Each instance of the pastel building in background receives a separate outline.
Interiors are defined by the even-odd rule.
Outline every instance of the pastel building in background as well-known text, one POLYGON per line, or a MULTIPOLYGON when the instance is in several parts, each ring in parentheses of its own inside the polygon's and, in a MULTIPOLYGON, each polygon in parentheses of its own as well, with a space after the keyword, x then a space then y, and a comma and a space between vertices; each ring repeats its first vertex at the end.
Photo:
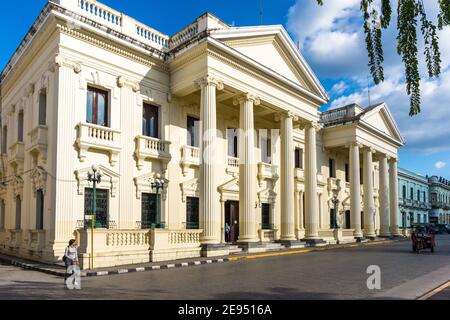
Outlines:
POLYGON ((414 223, 425 223, 429 222, 429 212, 431 208, 429 200, 429 187, 428 178, 399 167, 398 171, 399 201, 400 227, 406 228, 411 226, 414 223))
POLYGON ((450 180, 437 176, 433 176, 428 178, 429 184, 430 202, 431 208, 430 215, 430 219, 432 222, 444 224, 450 224, 450 180))

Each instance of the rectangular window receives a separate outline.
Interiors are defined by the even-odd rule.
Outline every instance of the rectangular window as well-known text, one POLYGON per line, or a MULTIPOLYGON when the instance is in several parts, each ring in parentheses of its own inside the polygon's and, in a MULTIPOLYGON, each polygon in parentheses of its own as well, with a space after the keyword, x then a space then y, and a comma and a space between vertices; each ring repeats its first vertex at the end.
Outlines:
POLYGON ((299 148, 295 148, 295 168, 303 169, 303 149, 299 148))
POLYGON ((238 130, 233 128, 228 128, 230 129, 227 129, 228 152, 228 156, 236 158, 238 158, 238 130))
POLYGON ((24 115, 23 111, 20 111, 18 115, 18 142, 23 142, 23 138, 24 134, 23 135, 24 129, 24 115))
POLYGON ((270 213, 271 205, 267 203, 262 203, 261 209, 262 211, 262 229, 270 229, 272 228, 270 222, 270 213))
POLYGON ((349 175, 349 165, 347 162, 345 165, 345 182, 350 182, 349 175))
POLYGON ((271 139, 271 138, 266 136, 262 136, 260 142, 261 140, 261 159, 263 163, 271 164, 272 162, 271 139))
POLYGON ((189 197, 187 197, 186 202, 186 229, 199 229, 199 198, 189 197))
POLYGON ((335 159, 331 159, 330 157, 329 162, 329 177, 334 178, 336 178, 336 172, 335 163, 335 159))
POLYGON ((44 229, 44 195, 42 190, 37 190, 36 195, 36 230, 40 230, 44 229))
MULTIPOLYGON (((95 228, 108 228, 109 206, 109 194, 108 190, 96 189, 96 212, 94 224, 95 228)), ((85 215, 91 215, 93 212, 93 188, 86 188, 85 191, 84 201, 85 205, 85 215)), ((85 225, 90 225, 92 221, 87 221, 85 225)))
POLYGON ((20 196, 17 196, 16 199, 16 211, 15 228, 16 230, 20 230, 21 228, 21 209, 22 205, 21 204, 21 200, 20 196))
POLYGON ((141 133, 145 136, 159 139, 159 107, 148 104, 144 104, 143 109, 143 114, 142 127, 143 133, 141 133))
POLYGON ((199 136, 200 138, 199 125, 200 124, 199 119, 189 116, 187 118, 187 145, 190 146, 199 148, 200 147, 199 136))
POLYGON ((1 230, 5 229, 5 213, 6 215, 5 208, 5 201, 1 200, 0 203, 0 230, 1 230))
POLYGON ((47 103, 47 96, 45 91, 44 91, 39 94, 39 125, 45 126, 46 124, 47 103))
POLYGON ((2 138, 2 154, 6 154, 7 152, 7 135, 8 131, 7 130, 7 126, 5 126, 3 127, 2 138))
POLYGON ((97 125, 105 127, 109 127, 109 114, 108 93, 107 91, 101 90, 96 88, 88 87, 87 98, 87 117, 86 122, 88 123, 97 125))
POLYGON ((159 220, 157 212, 159 209, 159 203, 157 203, 157 195, 153 193, 142 193, 141 210, 141 229, 148 229, 158 227, 160 223, 160 218, 159 220))

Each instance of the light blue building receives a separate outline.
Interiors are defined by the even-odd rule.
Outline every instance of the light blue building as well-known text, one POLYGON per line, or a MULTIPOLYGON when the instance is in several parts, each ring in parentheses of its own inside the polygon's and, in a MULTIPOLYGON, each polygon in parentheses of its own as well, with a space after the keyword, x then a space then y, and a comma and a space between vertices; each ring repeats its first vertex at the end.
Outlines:
POLYGON ((450 224, 450 181, 441 177, 433 176, 429 178, 430 206, 431 204, 430 218, 431 222, 446 224, 450 224))
POLYGON ((428 178, 404 169, 398 168, 399 206, 399 226, 402 228, 410 227, 414 223, 425 223, 430 222, 429 213, 431 209, 429 191, 430 184, 429 183, 428 178))

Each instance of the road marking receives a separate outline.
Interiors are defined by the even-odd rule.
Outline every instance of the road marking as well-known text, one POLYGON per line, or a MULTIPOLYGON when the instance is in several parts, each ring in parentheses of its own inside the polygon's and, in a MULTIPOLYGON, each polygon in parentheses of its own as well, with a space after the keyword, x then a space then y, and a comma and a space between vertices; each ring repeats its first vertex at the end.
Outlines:
POLYGON ((449 281, 445 283, 437 288, 436 288, 420 297, 416 300, 427 300, 432 297, 446 289, 446 288, 450 286, 450 281, 449 281))
POLYGON ((145 271, 145 268, 143 267, 138 267, 137 269, 136 267, 136 272, 141 272, 145 271))

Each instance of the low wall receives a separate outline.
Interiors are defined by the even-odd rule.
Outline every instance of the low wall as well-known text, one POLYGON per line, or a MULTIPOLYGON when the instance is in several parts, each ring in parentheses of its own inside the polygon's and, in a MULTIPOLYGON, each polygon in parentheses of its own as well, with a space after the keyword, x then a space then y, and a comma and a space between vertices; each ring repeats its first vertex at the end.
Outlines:
POLYGON ((79 244, 78 252, 81 269, 87 269, 90 267, 92 246, 93 243, 94 261, 94 268, 98 268, 133 264, 182 259, 196 257, 200 257, 200 235, 203 230, 174 230, 162 229, 140 230, 117 230, 95 229, 92 237, 91 230, 80 229, 76 231, 77 240, 79 244))

